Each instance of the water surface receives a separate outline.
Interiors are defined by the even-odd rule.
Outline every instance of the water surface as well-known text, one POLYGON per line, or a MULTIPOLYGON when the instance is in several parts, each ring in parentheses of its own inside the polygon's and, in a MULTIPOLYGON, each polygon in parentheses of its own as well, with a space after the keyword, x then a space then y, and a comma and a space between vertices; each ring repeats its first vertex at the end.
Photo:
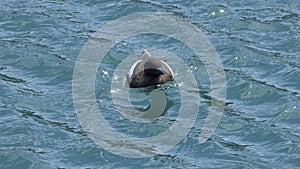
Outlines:
MULTIPOLYGON (((300 2, 291 0, 285 1, 178 1, 168 0, 160 2, 152 1, 91 1, 72 0, 60 1, 39 1, 5 0, 0 2, 0 141, 0 168, 173 168, 300 168, 300 113, 300 65, 300 2), (162 90, 169 96, 168 111, 153 124, 140 124, 139 129, 130 122, 121 117, 113 106, 109 90, 114 69, 129 54, 138 54, 144 47, 160 48, 176 53, 193 71, 201 87, 197 94, 201 97, 199 112, 196 122, 186 138, 178 145, 169 151, 150 158, 135 159, 125 158, 111 153, 96 145, 86 134, 77 119, 72 100, 72 78, 75 63, 82 47, 93 34, 107 23, 125 15, 133 14, 138 12, 166 12, 191 22, 204 32, 218 52, 225 70, 227 83, 227 94, 226 107, 222 118, 215 132, 209 140, 201 144, 197 140, 207 114, 210 98, 210 83, 202 63, 196 61, 189 49, 165 37, 154 35, 144 35, 132 37, 112 49, 98 69, 96 95, 106 113, 111 125, 119 131, 135 137, 147 137, 156 134, 171 124, 176 118, 180 100, 175 82, 162 86, 162 90)), ((147 106, 148 100, 136 104, 142 109, 147 106)))

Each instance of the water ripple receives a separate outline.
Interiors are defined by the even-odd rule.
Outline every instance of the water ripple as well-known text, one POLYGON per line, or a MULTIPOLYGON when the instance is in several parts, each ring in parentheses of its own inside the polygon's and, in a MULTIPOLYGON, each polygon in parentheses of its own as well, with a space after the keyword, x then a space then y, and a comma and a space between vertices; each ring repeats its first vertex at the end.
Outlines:
MULTIPOLYGON (((292 0, 282 1, 224 1, 220 2, 208 1, 188 1, 166 0, 161 2, 150 0, 98 1, 88 0, 52 1, 39 1, 5 0, 0 2, 0 113, 0 168, 130 168, 134 167, 151 168, 294 168, 299 167, 300 113, 299 101, 300 95, 299 81, 300 77, 300 40, 300 3, 292 0), (139 12, 165 12, 186 19, 204 31, 218 51, 226 72, 228 98, 224 115, 214 135, 205 143, 199 144, 197 140, 206 117, 211 98, 210 83, 202 64, 195 60, 193 54, 183 45, 173 45, 170 39, 155 36, 155 42, 145 42, 145 38, 133 37, 124 44, 117 46, 106 58, 104 63, 98 66, 107 72, 97 72, 97 95, 111 123, 117 130, 134 134, 140 131, 150 135, 159 132, 159 128, 146 126, 141 128, 123 121, 119 114, 114 113, 116 105, 112 104, 109 91, 111 76, 123 55, 135 53, 146 45, 171 51, 180 56, 196 76, 201 88, 188 90, 189 93, 200 95, 199 112, 197 121, 186 138, 172 150, 151 158, 139 159, 129 159, 117 156, 106 151, 92 142, 83 131, 76 117, 72 101, 71 83, 74 64, 83 45, 91 35, 105 24, 120 17, 139 12)), ((154 123, 168 127, 176 118, 176 111, 179 107, 180 98, 175 91, 176 85, 163 88, 170 98, 168 110, 154 123)), ((145 102, 139 106, 143 108, 145 102)))

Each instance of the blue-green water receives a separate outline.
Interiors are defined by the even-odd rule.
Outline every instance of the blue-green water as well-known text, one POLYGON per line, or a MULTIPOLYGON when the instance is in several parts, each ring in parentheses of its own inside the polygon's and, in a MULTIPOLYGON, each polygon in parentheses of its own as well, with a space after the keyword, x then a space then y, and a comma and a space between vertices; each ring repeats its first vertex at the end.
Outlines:
MULTIPOLYGON (((0 135, 0 168, 226 168, 300 168, 300 84, 300 2, 291 0, 283 1, 164 1, 79 1, 37 1, 5 0, 0 2, 0 135), (159 121, 139 127, 140 131, 116 114, 109 91, 114 70, 124 57, 133 53, 138 53, 143 48, 151 46, 174 52, 183 59, 192 70, 201 86, 199 94, 201 101, 197 121, 185 139, 169 151, 153 157, 137 159, 127 158, 112 154, 95 144, 82 129, 75 112, 72 96, 72 82, 74 66, 82 47, 95 32, 106 24, 120 17, 139 12, 166 12, 189 21, 204 32, 218 52, 226 73, 227 87, 227 97, 225 111, 217 128, 209 140, 200 144, 197 139, 207 113, 210 97, 209 81, 201 63, 197 63, 188 49, 156 35, 150 37, 138 36, 127 39, 124 44, 118 44, 107 55, 97 72, 96 93, 100 108, 104 110, 110 123, 117 131, 138 137, 147 137, 161 131, 158 126, 168 127, 176 118, 176 112, 180 104, 180 97, 174 83, 166 84, 162 90, 169 96, 168 111, 160 116, 159 121)), ((140 103, 142 109, 149 102, 140 103)))

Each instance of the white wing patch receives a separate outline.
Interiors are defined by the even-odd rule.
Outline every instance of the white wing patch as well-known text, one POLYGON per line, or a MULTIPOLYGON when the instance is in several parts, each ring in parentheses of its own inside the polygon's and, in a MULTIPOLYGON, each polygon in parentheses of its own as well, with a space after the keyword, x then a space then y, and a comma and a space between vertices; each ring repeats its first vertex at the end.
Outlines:
POLYGON ((161 61, 170 71, 173 78, 174 76, 174 74, 171 68, 168 64, 161 60, 161 61))
POLYGON ((128 78, 129 81, 132 77, 134 70, 138 63, 142 62, 142 60, 139 60, 135 62, 131 67, 129 71, 127 76, 128 78))

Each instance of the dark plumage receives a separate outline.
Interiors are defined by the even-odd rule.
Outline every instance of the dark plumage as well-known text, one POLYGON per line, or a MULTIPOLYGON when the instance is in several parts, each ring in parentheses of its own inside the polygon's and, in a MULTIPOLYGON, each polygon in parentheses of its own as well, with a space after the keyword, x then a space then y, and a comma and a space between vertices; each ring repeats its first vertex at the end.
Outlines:
POLYGON ((174 76, 173 72, 169 65, 168 65, 163 61, 160 60, 156 58, 151 57, 150 53, 145 50, 144 50, 141 55, 141 60, 139 60, 132 65, 129 71, 127 78, 130 87, 134 88, 145 87, 153 85, 162 84, 173 80, 174 76))

